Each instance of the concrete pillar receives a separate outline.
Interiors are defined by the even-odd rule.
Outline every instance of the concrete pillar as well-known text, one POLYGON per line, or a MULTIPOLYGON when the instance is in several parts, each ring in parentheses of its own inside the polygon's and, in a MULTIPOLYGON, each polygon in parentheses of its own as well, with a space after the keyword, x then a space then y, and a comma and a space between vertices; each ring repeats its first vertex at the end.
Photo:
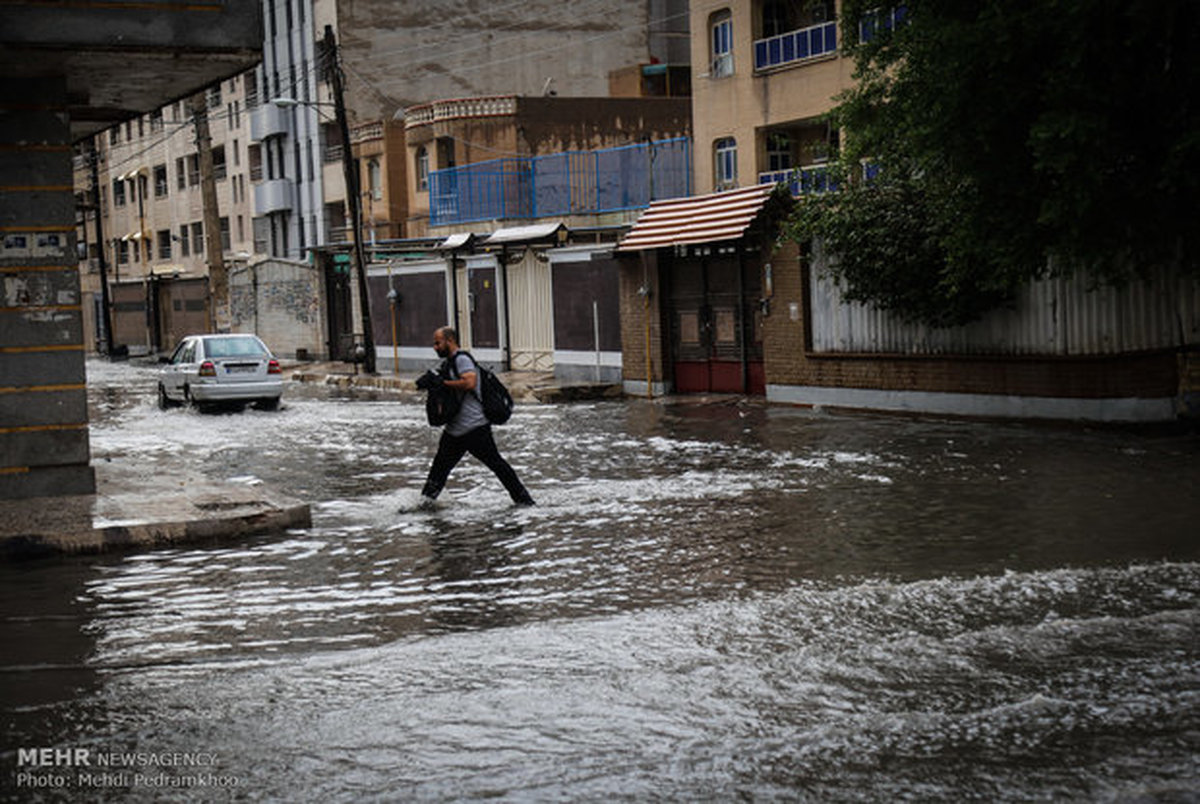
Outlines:
POLYGON ((75 248, 73 173, 65 81, 60 78, 0 78, 0 281, 0 499, 90 493, 96 490, 90 462, 80 283, 75 248))

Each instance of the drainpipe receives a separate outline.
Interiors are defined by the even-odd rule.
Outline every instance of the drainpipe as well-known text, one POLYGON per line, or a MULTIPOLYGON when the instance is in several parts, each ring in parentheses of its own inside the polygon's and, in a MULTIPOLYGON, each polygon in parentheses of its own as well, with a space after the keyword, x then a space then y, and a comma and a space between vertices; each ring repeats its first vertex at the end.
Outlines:
POLYGON ((735 247, 737 251, 738 284, 738 315, 742 394, 749 394, 749 369, 747 339, 746 306, 744 272, 745 267, 743 243, 739 242, 735 247))
POLYGON ((504 331, 503 344, 503 365, 505 371, 512 371, 511 355, 510 312, 509 308, 507 260, 508 254, 507 245, 503 245, 501 251, 500 269, 502 281, 497 289, 499 300, 503 307, 503 327, 504 331))
POLYGON ((461 337, 462 330, 460 326, 460 315, 457 300, 457 250, 450 251, 450 276, 451 298, 450 308, 452 317, 452 324, 456 332, 459 332, 461 337))
POLYGON ((651 342, 651 321, 650 317, 651 305, 651 290, 649 280, 649 271, 646 250, 642 250, 640 254, 643 270, 643 286, 637 291, 643 298, 643 309, 645 328, 645 362, 646 394, 647 398, 653 398, 651 342))

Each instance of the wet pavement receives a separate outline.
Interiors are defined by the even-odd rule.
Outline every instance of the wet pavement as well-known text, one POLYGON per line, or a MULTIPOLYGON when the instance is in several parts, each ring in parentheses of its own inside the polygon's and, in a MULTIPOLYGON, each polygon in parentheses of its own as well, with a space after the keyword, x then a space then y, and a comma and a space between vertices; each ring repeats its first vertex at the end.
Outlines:
POLYGON ((437 441, 417 402, 387 391, 294 383, 281 411, 210 415, 153 408, 153 376, 136 367, 89 363, 94 460, 133 463, 150 476, 193 475, 214 483, 269 489, 312 504, 312 526, 212 547, 187 546, 0 566, 4 791, 18 800, 615 800, 1193 800, 1200 792, 1200 439, 1188 435, 817 414, 741 400, 632 400, 522 406, 496 439, 540 504, 516 510, 490 473, 468 460, 455 470, 437 511, 410 513, 437 441), (111 778, 72 767, 33 767, 20 748, 82 748, 111 778))

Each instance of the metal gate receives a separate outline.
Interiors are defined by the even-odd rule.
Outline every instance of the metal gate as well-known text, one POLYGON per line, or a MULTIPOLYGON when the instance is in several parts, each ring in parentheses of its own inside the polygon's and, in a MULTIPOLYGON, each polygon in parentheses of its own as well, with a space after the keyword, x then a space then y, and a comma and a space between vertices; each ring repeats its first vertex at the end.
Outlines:
POLYGON ((722 393, 765 394, 761 314, 758 301, 761 296, 761 278, 757 263, 747 264, 734 254, 672 259, 669 270, 669 309, 675 391, 682 393, 722 393))
POLYGON ((151 286, 156 288, 157 334, 157 347, 160 351, 171 350, 185 336, 198 333, 205 333, 211 330, 208 303, 208 279, 159 279, 151 286))
POLYGON ((336 254, 333 260, 326 263, 325 275, 326 295, 328 310, 328 340, 330 359, 337 361, 348 361, 354 358, 354 332, 352 314, 352 291, 348 259, 344 262, 338 262, 336 254))

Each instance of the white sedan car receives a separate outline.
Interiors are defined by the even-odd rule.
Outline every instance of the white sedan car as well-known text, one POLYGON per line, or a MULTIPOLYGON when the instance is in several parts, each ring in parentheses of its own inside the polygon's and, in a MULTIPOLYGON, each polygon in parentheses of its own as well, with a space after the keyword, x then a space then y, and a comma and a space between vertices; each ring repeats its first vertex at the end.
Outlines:
POLYGON ((206 405, 223 403, 238 404, 254 403, 260 408, 272 410, 278 407, 283 389, 280 365, 262 340, 251 334, 204 334, 184 337, 170 357, 165 359, 158 386, 158 402, 161 409, 183 404, 206 405))

